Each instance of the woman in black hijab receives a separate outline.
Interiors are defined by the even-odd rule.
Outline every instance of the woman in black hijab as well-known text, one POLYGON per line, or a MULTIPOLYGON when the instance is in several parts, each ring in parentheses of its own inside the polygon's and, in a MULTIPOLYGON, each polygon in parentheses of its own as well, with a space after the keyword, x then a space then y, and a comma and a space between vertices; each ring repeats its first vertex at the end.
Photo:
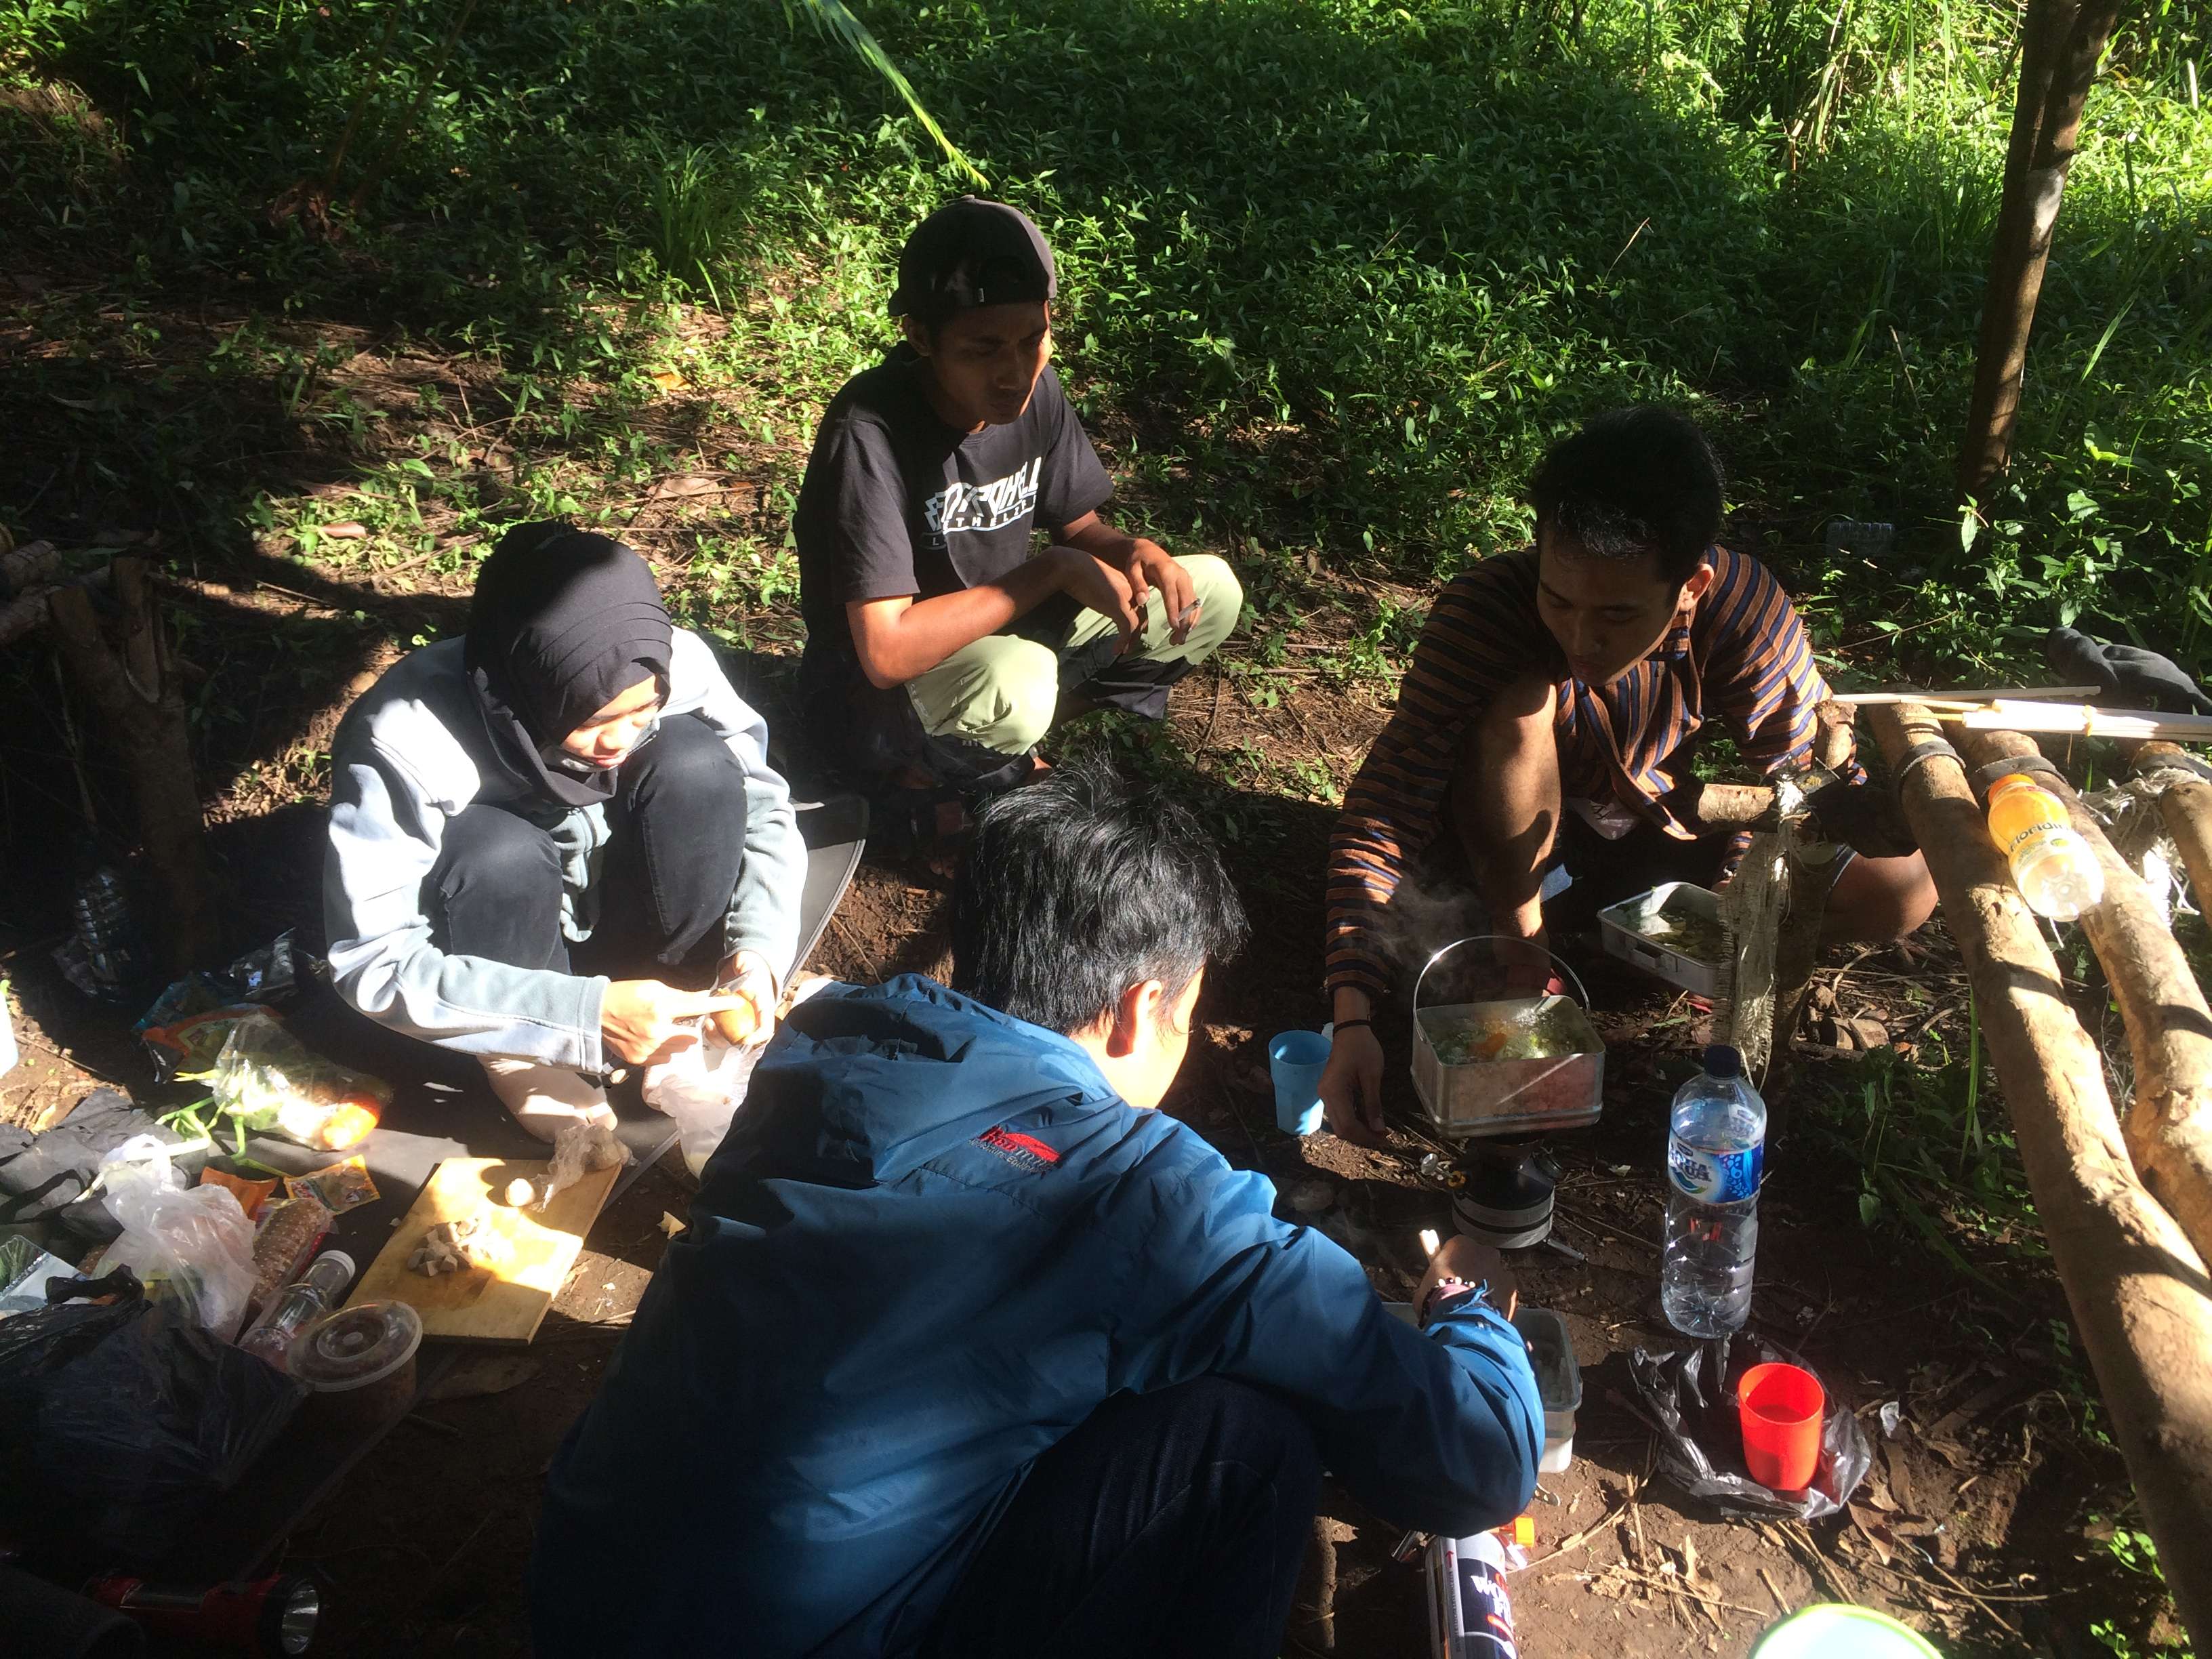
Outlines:
POLYGON ((465 638, 424 647, 393 666, 349 712, 333 743, 333 795, 325 896, 334 983, 350 1003, 379 1022, 478 1057, 501 1097, 525 1124, 548 1139, 568 1122, 609 1113, 597 1076, 623 1061, 643 1063, 690 1041, 692 1020, 726 1009, 757 1021, 759 1042, 795 948, 804 856, 786 783, 767 765, 765 724, 734 692, 704 641, 672 624, 646 562, 620 542, 547 522, 511 530, 481 568, 465 638))

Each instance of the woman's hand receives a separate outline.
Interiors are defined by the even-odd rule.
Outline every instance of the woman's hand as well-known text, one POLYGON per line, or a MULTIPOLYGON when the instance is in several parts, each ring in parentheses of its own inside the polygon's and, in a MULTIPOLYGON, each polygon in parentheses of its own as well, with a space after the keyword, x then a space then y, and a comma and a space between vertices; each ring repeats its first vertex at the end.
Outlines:
POLYGON ((742 997, 718 993, 684 991, 654 980, 627 980, 611 982, 604 996, 601 1019, 603 1042, 632 1065, 646 1064, 697 1042, 701 1039, 696 1022, 702 1016, 737 1008, 744 1003, 742 997))
POLYGON ((744 949, 736 953, 725 965, 718 980, 717 994, 732 994, 743 1000, 743 1006, 718 1012, 711 1018, 726 1041, 744 1049, 763 1046, 774 1034, 777 999, 774 975, 766 959, 757 952, 744 949))

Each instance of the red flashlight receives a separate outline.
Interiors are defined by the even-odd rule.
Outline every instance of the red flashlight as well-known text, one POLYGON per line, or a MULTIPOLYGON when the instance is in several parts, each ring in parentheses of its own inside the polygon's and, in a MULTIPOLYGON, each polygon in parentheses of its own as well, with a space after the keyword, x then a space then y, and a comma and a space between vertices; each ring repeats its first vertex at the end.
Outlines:
POLYGON ((301 1575, 274 1575, 257 1581, 222 1583, 202 1590, 155 1583, 119 1573, 95 1579, 84 1587, 87 1597, 126 1614, 149 1632, 223 1647, 250 1659, 289 1659, 309 1651, 321 1611, 319 1590, 313 1581, 301 1575))

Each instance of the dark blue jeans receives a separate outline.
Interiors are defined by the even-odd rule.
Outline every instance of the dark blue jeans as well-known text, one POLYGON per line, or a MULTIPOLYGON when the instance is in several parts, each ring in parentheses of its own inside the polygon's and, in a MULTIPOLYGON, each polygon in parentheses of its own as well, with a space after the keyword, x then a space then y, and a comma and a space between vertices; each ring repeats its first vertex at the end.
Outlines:
MULTIPOLYGON (((722 924, 742 862, 747 819, 744 769, 711 726, 688 714, 665 720, 623 766, 607 811, 610 836, 601 869, 598 929, 580 953, 595 970, 626 976, 672 977, 662 970, 688 964, 710 975, 723 947, 722 924)), ((570 971, 570 951, 561 929, 562 889, 559 853, 546 830, 501 806, 472 804, 447 823, 439 859, 424 884, 423 900, 435 940, 446 951, 526 968, 570 971)))
POLYGON ((1139 1659, 1139 1656, 1189 1656, 1189 1659, 1275 1659, 1317 1504, 1321 1461, 1310 1431, 1297 1413, 1278 1398, 1227 1378, 1206 1378, 1152 1395, 1116 1395, 1038 1461, 1014 1501, 956 1585, 923 1647, 927 1659, 993 1659, 994 1656, 1051 1654, 1057 1659, 1139 1659))

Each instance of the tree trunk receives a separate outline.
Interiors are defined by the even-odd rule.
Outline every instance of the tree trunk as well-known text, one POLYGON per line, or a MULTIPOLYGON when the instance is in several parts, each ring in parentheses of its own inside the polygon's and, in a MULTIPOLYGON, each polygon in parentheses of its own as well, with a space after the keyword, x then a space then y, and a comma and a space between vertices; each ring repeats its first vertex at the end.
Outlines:
MULTIPOLYGON (((2146 1187, 2175 1218, 2200 1254, 2212 1260, 2212 1015, 2186 958, 2142 883, 2112 849, 2100 826, 2063 781, 2040 775, 2036 780, 2066 802, 2074 826, 2095 852, 2104 872, 2105 897, 2080 919, 2121 1011, 2135 1064, 2135 1099, 2125 1120, 2126 1144, 2146 1187)), ((2039 754, 2033 740, 2015 732, 1964 732, 1961 749, 1978 766, 2005 757, 2039 754)))
POLYGON ((2031 330, 2087 94, 2116 20, 2119 0, 2030 0, 2023 28, 2020 80, 1979 334, 1976 376, 1959 470, 1960 493, 1969 499, 1979 498, 2008 459, 2031 330))
MULTIPOLYGON (((1957 762, 1939 756, 1916 767, 1904 786, 1905 804, 1970 975, 1990 1054, 2007 1103, 2045 1234, 2182 1619, 2200 1651, 2212 1646, 2212 1277, 2175 1220, 2141 1188, 2124 1148, 2098 1054, 2067 1003, 2057 966, 1988 836, 1981 811, 1957 762)), ((1866 710, 1869 723, 1894 769, 1912 742, 1943 734, 1923 708, 1910 706, 1866 710)))
POLYGON ((178 975, 215 962, 220 942, 215 890, 190 749, 186 712, 153 603, 150 579, 143 559, 120 556, 112 562, 112 586, 122 612, 112 642, 99 624, 89 592, 82 586, 58 586, 46 597, 52 623, 74 681, 101 714, 108 738, 122 757, 134 793, 143 847, 158 891, 157 936, 164 969, 178 975))
POLYGON ((2200 911, 2212 906, 2212 783, 2186 766, 2187 753, 2172 743, 2153 741, 2140 744, 2131 759, 2136 776, 2151 778, 2167 772, 2168 780, 2156 798, 2160 819, 2180 854, 2200 911))

